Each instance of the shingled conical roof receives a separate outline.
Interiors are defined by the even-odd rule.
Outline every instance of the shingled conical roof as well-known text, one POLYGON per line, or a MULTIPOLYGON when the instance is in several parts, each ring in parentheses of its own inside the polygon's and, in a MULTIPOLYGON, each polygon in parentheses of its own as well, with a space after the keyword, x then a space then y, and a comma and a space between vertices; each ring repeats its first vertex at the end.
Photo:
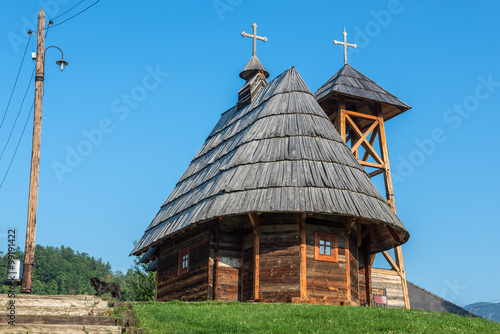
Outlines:
POLYGON ((318 90, 315 94, 318 101, 320 101, 333 93, 337 93, 358 98, 367 99, 396 107, 395 110, 387 111, 387 117, 383 117, 387 120, 411 108, 410 106, 400 100, 394 95, 389 92, 378 85, 373 81, 358 71, 348 64, 346 64, 318 90))
MULTIPOLYGON (((239 109, 235 106, 222 114, 221 118, 132 252, 135 256, 173 233, 190 225, 218 217, 263 212, 302 212, 351 216, 385 224, 378 224, 382 229, 386 223, 400 234, 402 244, 409 238, 408 232, 376 189, 310 91, 293 66, 265 86, 250 104, 239 109)), ((384 245, 373 251, 390 248, 395 245, 384 245)))
POLYGON ((268 72, 260 61, 257 57, 258 56, 254 55, 245 66, 243 70, 241 71, 239 76, 243 79, 247 80, 253 77, 256 73, 260 72, 264 75, 266 79, 270 76, 268 72))

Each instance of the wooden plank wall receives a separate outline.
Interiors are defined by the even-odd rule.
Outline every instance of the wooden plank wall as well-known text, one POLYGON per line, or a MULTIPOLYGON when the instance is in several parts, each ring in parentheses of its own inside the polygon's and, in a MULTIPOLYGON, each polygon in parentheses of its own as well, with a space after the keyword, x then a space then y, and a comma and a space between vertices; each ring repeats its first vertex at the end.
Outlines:
MULTIPOLYGON (((372 282, 372 291, 375 289, 381 289, 386 288, 388 304, 387 306, 393 308, 404 308, 404 303, 402 285, 400 276, 395 271, 386 269, 372 268, 372 272, 371 276, 372 282)), ((359 289, 360 305, 365 306, 366 304, 365 275, 365 268, 359 270, 359 289)), ((361 255, 360 258, 360 265, 364 267, 364 262, 361 255)), ((364 253, 364 251, 361 247, 360 251, 364 253)))
POLYGON ((401 278, 395 271, 386 269, 372 268, 372 290, 377 289, 381 289, 385 288, 387 295, 387 307, 396 308, 405 308, 404 299, 401 278))
POLYGON ((290 302, 293 297, 300 297, 300 231, 299 214, 262 214, 260 217, 260 290, 259 299, 265 302, 290 302))
MULTIPOLYGON (((347 301, 346 263, 345 250, 345 220, 339 216, 338 221, 327 221, 308 217, 306 221, 307 235, 307 298, 316 298, 316 303, 321 304, 333 304, 338 305, 347 301), (317 232, 335 234, 338 236, 338 262, 316 261, 314 249, 314 233, 317 232)), ((357 245, 353 241, 352 245, 357 245)), ((354 268, 358 268, 357 264, 354 268)))
POLYGON ((165 244, 159 246, 159 254, 157 275, 157 283, 156 292, 158 301, 180 300, 187 301, 207 300, 209 280, 208 281, 209 263, 209 224, 207 223, 182 234, 172 240, 168 240, 165 244), (178 251, 188 246, 190 247, 190 255, 189 272, 179 275, 178 272, 178 251))
POLYGON ((240 284, 241 280, 242 256, 242 216, 237 217, 227 217, 223 219, 219 219, 218 226, 218 262, 216 272, 217 281, 216 294, 216 299, 220 301, 241 301, 241 288, 240 284))

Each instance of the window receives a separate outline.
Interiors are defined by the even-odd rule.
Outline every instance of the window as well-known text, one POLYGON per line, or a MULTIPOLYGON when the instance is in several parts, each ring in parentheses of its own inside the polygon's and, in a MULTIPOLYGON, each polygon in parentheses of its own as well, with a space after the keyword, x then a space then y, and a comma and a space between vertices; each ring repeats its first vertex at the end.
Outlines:
POLYGON ((332 262, 338 262, 337 235, 324 233, 315 232, 315 260, 327 261, 332 262))
POLYGON ((182 249, 179 251, 178 266, 178 275, 189 272, 189 262, 190 258, 189 251, 189 247, 185 247, 187 248, 182 249))

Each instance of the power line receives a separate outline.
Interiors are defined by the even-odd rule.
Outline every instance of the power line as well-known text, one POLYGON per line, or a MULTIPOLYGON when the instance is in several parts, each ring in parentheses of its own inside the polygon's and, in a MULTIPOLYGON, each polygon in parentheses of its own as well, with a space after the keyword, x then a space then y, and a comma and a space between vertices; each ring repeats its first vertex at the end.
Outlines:
POLYGON ((21 103, 16 117, 13 125, 9 135, 6 143, 0 155, 0 160, 1 160, 6 149, 11 139, 16 124, 19 117, 26 97, 30 88, 32 80, 36 70, 36 67, 35 67, 32 72, 30 80, 21 103))
POLYGON ((79 2, 71 8, 65 12, 52 19, 53 20, 54 20, 64 15, 69 12, 80 4, 86 0, 83 0, 79 2))
POLYGON ((7 114, 8 109, 10 105, 12 97, 16 87, 18 80, 24 61, 27 49, 28 49, 29 43, 31 38, 31 34, 30 37, 29 37, 25 48, 20 66, 10 95, 2 120, 0 124, 0 129, 2 127, 7 114))
POLYGON ((0 184, 0 188, 2 187, 10 169, 17 152, 21 141, 23 137, 25 130, 29 120, 34 108, 34 100, 30 109, 30 113, 29 113, 23 128, 20 138, 18 142, 15 150, 8 167, 3 178, 1 183, 0 184))
MULTIPOLYGON (((89 6, 84 9, 76 14, 66 19, 65 20, 55 24, 53 24, 43 29, 46 30, 50 27, 55 27, 60 25, 76 17, 89 9, 97 4, 100 0, 97 0, 89 6)), ((71 9, 66 12, 58 16, 58 17, 65 14, 69 11, 71 10, 71 9)), ((78 5, 79 3, 72 8, 72 9, 78 5)), ((38 32, 38 30, 37 30, 33 32, 38 32)), ((51 21, 53 21, 52 19, 51 21)))

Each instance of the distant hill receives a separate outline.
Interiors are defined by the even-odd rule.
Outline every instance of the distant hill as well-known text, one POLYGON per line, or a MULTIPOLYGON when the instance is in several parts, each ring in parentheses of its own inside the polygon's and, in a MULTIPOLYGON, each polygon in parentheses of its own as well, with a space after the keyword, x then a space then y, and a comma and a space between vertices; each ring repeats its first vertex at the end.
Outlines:
POLYGON ((463 308, 469 311, 486 319, 498 322, 500 322, 500 301, 499 303, 477 302, 479 303, 474 303, 466 306, 463 308))

